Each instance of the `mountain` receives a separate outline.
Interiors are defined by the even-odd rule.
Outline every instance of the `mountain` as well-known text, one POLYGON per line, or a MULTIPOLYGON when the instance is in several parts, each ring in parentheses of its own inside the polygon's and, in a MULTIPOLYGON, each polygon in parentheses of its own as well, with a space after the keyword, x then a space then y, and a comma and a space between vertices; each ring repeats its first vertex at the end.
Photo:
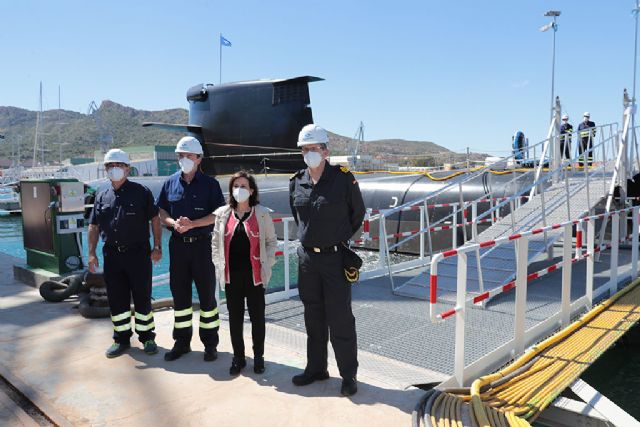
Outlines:
MULTIPOLYGON (((156 128, 143 128, 142 123, 146 121, 173 123, 188 123, 188 111, 180 108, 157 111, 136 110, 105 99, 95 113, 86 114, 65 110, 46 110, 42 115, 38 132, 40 140, 50 152, 45 155, 46 159, 59 160, 61 150, 62 158, 87 156, 91 157, 96 149, 100 148, 100 139, 99 122, 103 129, 103 133, 112 135, 114 148, 133 145, 170 145, 175 144, 178 134, 170 131, 156 128), (60 146, 60 142, 65 144, 60 146)), ((0 133, 6 136, 4 143, 0 143, 0 156, 7 156, 15 149, 15 143, 20 142, 22 159, 32 159, 37 112, 13 107, 0 107, 0 133)))
MULTIPOLYGON (((134 145, 172 145, 176 143, 179 133, 152 127, 142 128, 142 122, 188 123, 188 110, 180 108, 157 111, 146 111, 124 106, 106 99, 91 115, 65 110, 48 110, 43 112, 40 123, 39 138, 48 151, 44 157, 50 161, 72 157, 92 157, 95 150, 100 148, 101 133, 113 135, 112 147, 124 147, 134 145)), ((365 141, 358 148, 359 154, 367 154, 395 162, 418 164, 425 164, 459 161, 466 158, 432 142, 424 141, 409 141, 398 139, 365 141)), ((8 106, 4 107, 0 106, 0 133, 7 137, 0 141, 0 157, 7 157, 20 145, 22 159, 32 159, 37 112, 8 106)), ((331 154, 336 155, 352 154, 355 149, 356 140, 329 132, 331 154)))

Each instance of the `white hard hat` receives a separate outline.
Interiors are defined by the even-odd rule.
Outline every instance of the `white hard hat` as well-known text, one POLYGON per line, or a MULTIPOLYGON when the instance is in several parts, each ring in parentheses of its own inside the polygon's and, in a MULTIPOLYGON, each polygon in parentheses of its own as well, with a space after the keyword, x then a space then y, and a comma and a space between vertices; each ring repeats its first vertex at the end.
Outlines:
POLYGON ((584 112, 583 117, 590 117, 590 113, 588 112, 584 112))
POLYGON ((203 150, 201 145, 199 141, 194 137, 190 136, 186 136, 181 138, 177 144, 175 151, 177 153, 191 153, 201 155, 203 154, 203 150))
POLYGON ((111 149, 105 154, 104 159, 104 164, 111 163, 122 163, 130 165, 130 161, 129 156, 127 153, 120 149, 111 149))
POLYGON ((565 114, 565 115, 562 116, 562 120, 568 120, 569 118, 569 116, 565 114))
POLYGON ((314 124, 308 124, 302 128, 299 134, 297 145, 299 147, 315 144, 327 144, 329 140, 326 130, 319 126, 314 124))

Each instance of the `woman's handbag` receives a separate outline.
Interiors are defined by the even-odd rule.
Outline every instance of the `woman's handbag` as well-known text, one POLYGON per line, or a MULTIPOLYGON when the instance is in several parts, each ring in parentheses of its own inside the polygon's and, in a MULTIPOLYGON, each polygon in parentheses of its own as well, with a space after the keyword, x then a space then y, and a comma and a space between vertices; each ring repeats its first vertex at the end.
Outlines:
POLYGON ((357 253, 344 243, 343 244, 343 264, 344 274, 347 281, 352 284, 359 280, 359 269, 362 267, 363 261, 357 253))

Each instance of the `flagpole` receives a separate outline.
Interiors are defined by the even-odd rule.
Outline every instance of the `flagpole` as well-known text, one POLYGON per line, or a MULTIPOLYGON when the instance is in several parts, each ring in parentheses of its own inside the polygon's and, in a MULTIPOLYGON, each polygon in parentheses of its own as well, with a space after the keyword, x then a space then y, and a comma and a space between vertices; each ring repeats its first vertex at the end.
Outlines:
POLYGON ((219 51, 220 49, 219 56, 219 84, 221 84, 222 63, 222 35, 220 32, 219 37, 219 51))

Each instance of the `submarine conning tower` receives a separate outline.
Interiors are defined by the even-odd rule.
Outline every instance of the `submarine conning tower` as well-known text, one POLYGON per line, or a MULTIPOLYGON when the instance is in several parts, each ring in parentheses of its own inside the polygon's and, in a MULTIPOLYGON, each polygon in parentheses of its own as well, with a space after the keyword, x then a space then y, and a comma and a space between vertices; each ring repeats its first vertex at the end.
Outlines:
POLYGON ((324 80, 314 76, 303 76, 289 79, 270 79, 225 83, 220 85, 202 84, 191 87, 187 92, 187 99, 189 103, 189 131, 202 142, 205 155, 203 170, 206 174, 214 175, 234 172, 241 168, 251 169, 257 172, 266 169, 272 172, 292 172, 305 166, 296 146, 298 133, 303 126, 313 122, 308 83, 324 80))

